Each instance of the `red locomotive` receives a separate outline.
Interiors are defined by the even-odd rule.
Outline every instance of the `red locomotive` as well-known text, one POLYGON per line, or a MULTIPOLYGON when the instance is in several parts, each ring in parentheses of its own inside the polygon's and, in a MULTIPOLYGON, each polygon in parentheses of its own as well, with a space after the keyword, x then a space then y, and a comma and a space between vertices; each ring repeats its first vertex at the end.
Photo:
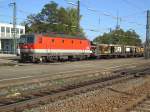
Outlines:
POLYGON ((75 37, 63 36, 53 35, 48 35, 34 34, 32 35, 22 35, 20 38, 19 49, 20 47, 20 56, 22 61, 30 61, 34 62, 41 61, 47 61, 60 60, 77 59, 84 59, 89 57, 91 53, 90 47, 91 48, 90 42, 89 40, 85 38, 75 37))

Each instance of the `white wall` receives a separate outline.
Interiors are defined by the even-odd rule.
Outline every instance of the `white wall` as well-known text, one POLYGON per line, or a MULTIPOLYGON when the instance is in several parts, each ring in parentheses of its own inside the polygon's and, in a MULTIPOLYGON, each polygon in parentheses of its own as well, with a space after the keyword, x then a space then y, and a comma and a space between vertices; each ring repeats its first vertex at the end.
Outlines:
MULTIPOLYGON (((3 50, 5 51, 5 49, 7 53, 6 47, 7 48, 8 48, 9 53, 12 48, 12 45, 13 41, 12 43, 13 36, 11 30, 12 27, 13 29, 13 24, 1 23, 0 24, 0 50, 4 49, 3 50), (5 32, 4 33, 1 33, 1 27, 4 27, 5 28, 5 32), (6 34, 6 28, 9 27, 10 28, 10 32, 6 34), (2 41, 4 43, 3 48, 2 48, 1 43, 2 45, 2 41), (3 37, 2 35, 3 34, 3 37), (7 43, 9 44, 6 44, 7 43)), ((25 34, 25 26, 17 25, 16 24, 16 28, 18 28, 19 30, 19 34, 16 35, 17 38, 19 38, 21 34, 20 33, 20 29, 24 29, 23 30, 23 34, 25 34)))
MULTIPOLYGON (((11 28, 13 28, 13 24, 1 23, 0 24, 0 28, 3 27, 5 27, 5 36, 2 37, 1 34, 1 28, 0 31, 0 38, 5 39, 12 39, 13 37, 12 33, 11 32, 11 28), (6 27, 9 27, 10 29, 10 36, 7 36, 6 33, 6 27)), ((23 30, 23 34, 25 34, 25 27, 26 26, 16 25, 16 29, 17 27, 19 30, 18 38, 19 38, 21 34, 20 33, 20 29, 24 29, 23 30)))

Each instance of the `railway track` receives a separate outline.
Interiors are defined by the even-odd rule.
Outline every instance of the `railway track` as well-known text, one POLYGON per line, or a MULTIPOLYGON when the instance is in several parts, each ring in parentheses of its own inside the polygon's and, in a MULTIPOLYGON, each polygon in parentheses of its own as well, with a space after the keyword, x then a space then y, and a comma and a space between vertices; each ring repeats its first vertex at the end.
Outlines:
MULTIPOLYGON (((106 77, 110 75, 113 71, 121 69, 124 67, 127 69, 128 69, 132 66, 136 67, 133 64, 129 66, 127 65, 120 66, 108 68, 103 70, 100 70, 96 68, 95 69, 91 68, 84 69, 82 70, 78 70, 63 72, 55 74, 47 75, 43 75, 40 77, 31 77, 15 79, 15 78, 11 80, 12 79, 4 80, 0 80, 0 88, 1 92, 0 93, 0 97, 5 95, 9 95, 9 93, 13 93, 11 91, 15 89, 17 91, 25 91, 30 89, 34 89, 32 88, 33 86, 35 90, 36 89, 41 88, 41 86, 46 85, 44 84, 49 85, 49 84, 53 86, 54 85, 56 85, 55 82, 64 81, 65 83, 70 81, 68 80, 71 79, 72 81, 76 80, 78 82, 77 78, 81 80, 82 79, 80 78, 85 79, 85 77, 95 77, 97 76, 102 77, 106 77), (12 89, 13 87, 14 89, 12 89), (66 81, 67 80, 69 81, 66 81)), ((59 85, 58 83, 57 85, 59 85)))
MULTIPOLYGON (((127 68, 122 70, 120 67, 119 68, 118 66, 115 71, 114 71, 110 69, 101 71, 102 70, 95 69, 91 69, 81 70, 63 73, 57 74, 50 77, 49 76, 43 77, 39 79, 33 79, 33 83, 32 80, 28 80, 30 81, 28 82, 22 80, 18 82, 21 82, 21 84, 19 83, 15 80, 10 83, 16 82, 16 84, 15 85, 8 86, 4 84, 0 85, 1 95, 0 93, 0 98, 4 96, 9 96, 15 94, 19 92, 20 93, 25 93, 27 91, 32 91, 30 92, 37 90, 41 90, 41 88, 46 88, 47 86, 52 89, 56 88, 60 88, 65 85, 72 83, 78 83, 86 79, 87 81, 88 79, 91 80, 103 78, 106 78, 111 76, 115 76, 117 72, 122 74, 126 74, 125 73, 124 71, 129 72, 132 68, 132 72, 134 71, 133 68, 127 67, 127 68), (1 92, 4 91, 4 93, 1 92), (102 73, 103 72, 105 73, 102 73), (60 83, 61 82, 63 83, 60 83), (118 68, 118 70, 117 69, 118 68)), ((137 69, 135 69, 135 72, 137 72, 137 69)), ((8 84, 9 85, 9 81, 8 84)))
MULTIPOLYGON (((123 68, 127 68, 127 69, 134 66, 135 68, 137 64, 138 65, 139 64, 135 63, 133 64, 127 64, 119 66, 106 68, 106 69, 101 70, 93 68, 89 68, 81 70, 68 71, 64 72, 57 73, 49 75, 50 74, 45 74, 41 76, 31 76, 16 78, 8 79, 4 79, 0 80, 0 89, 2 88, 15 86, 23 84, 23 85, 26 84, 32 84, 42 82, 50 80, 48 79, 54 79, 51 77, 55 76, 57 78, 58 76, 58 78, 63 76, 70 77, 71 77, 70 74, 76 74, 80 73, 81 76, 81 73, 85 74, 86 72, 86 74, 91 71, 96 70, 102 73, 104 72, 111 71, 115 71, 119 70, 123 68)), ((143 65, 147 63, 139 63, 143 65)))
POLYGON ((48 89, 38 91, 27 94, 23 94, 15 99, 7 98, 9 99, 0 99, 0 112, 20 112, 23 110, 28 108, 28 109, 41 105, 52 102, 59 100, 65 99, 65 98, 69 97, 83 93, 94 90, 106 87, 107 86, 109 86, 113 84, 121 83, 121 82, 129 80, 135 78, 139 78, 134 76, 136 75, 134 74, 126 74, 126 75, 118 73, 120 74, 112 76, 109 77, 96 79, 82 82, 73 84, 72 85, 68 85, 64 87, 58 89, 52 90, 51 91, 48 89))
MULTIPOLYGON (((115 75, 112 75, 112 74, 105 77, 96 77, 93 79, 87 80, 80 82, 75 83, 61 87, 62 88, 49 89, 49 87, 44 88, 40 88, 36 90, 19 93, 21 95, 17 95, 17 97, 13 98, 4 98, 0 97, 0 112, 20 112, 25 109, 28 108, 36 107, 36 106, 59 100, 64 99, 68 97, 76 95, 90 91, 97 89, 103 88, 110 85, 122 82, 122 81, 129 80, 135 78, 137 78, 142 75, 149 73, 149 68, 144 68, 137 70, 137 68, 133 70, 128 69, 128 66, 125 70, 121 70, 120 68, 122 67, 117 67, 119 70, 115 72, 115 75), (135 74, 138 72, 140 74, 135 74)), ((87 76, 87 77, 92 76, 98 73, 100 73, 103 71, 98 71, 96 68, 95 71, 90 71, 94 69, 87 69, 85 70, 80 70, 76 72, 76 75, 72 76, 65 75, 67 76, 62 78, 61 79, 61 76, 65 74, 65 73, 57 74, 56 75, 60 76, 60 78, 57 77, 55 80, 59 80, 62 79, 64 80, 74 78, 78 78, 82 77, 87 76)), ((70 74, 74 72, 67 72, 66 74, 70 74)))
POLYGON ((140 99, 142 100, 138 100, 140 101, 136 103, 138 104, 134 105, 133 106, 131 109, 130 108, 128 112, 150 112, 150 96, 148 95, 145 96, 140 99))
POLYGON ((150 112, 150 95, 149 94, 145 94, 147 95, 139 96, 139 98, 132 102, 131 102, 127 105, 126 105, 117 112, 150 112))
MULTIPOLYGON (((63 76, 66 77, 64 78, 71 77, 73 73, 74 74, 76 74, 73 76, 78 76, 80 73, 80 75, 82 74, 84 75, 85 73, 88 74, 88 72, 94 71, 92 70, 98 71, 100 72, 98 69, 91 68, 87 68, 87 69, 78 70, 70 71, 62 72, 49 75, 51 74, 45 74, 37 77, 33 76, 26 77, 16 78, 8 79, 4 79, 0 80, 0 88, 4 88, 10 86, 15 86, 23 84, 30 84, 37 83, 50 80, 50 79, 54 80, 59 78, 63 76)), ((102 72, 107 70, 105 70, 101 71, 102 72)))
POLYGON ((30 80, 31 79, 26 80, 28 79, 22 80, 23 79, 19 80, 20 79, 14 80, 10 80, 7 82, 5 81, 4 83, 0 83, 0 98, 4 96, 9 95, 9 93, 12 94, 12 92, 10 91, 16 90, 13 93, 16 91, 24 91, 22 92, 27 91, 28 91, 32 90, 30 91, 37 89, 41 89, 43 87, 50 86, 50 88, 53 88, 57 86, 58 87, 68 83, 71 83, 71 81, 75 82, 74 81, 78 82, 83 79, 83 80, 91 77, 93 80, 93 76, 95 78, 106 77, 110 75, 105 73, 100 73, 103 72, 97 69, 93 70, 95 69, 84 69, 86 70, 81 70, 63 73, 57 74, 55 75, 54 73, 52 76, 48 76, 48 75, 43 77, 43 76, 39 78, 39 77, 35 79, 34 78, 30 80), (78 78, 79 80, 77 80, 78 78), (3 92, 4 90, 4 94, 3 92))

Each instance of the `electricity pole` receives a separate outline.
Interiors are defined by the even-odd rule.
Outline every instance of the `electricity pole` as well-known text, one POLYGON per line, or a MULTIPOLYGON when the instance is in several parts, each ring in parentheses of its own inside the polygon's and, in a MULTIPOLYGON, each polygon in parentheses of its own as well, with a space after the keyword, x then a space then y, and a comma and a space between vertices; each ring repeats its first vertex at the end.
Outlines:
POLYGON ((146 37, 145 48, 144 52, 145 50, 145 59, 146 59, 150 58, 150 10, 148 10, 147 13, 147 19, 146 32, 146 37))
POLYGON ((11 3, 9 5, 13 7, 13 32, 12 30, 13 36, 13 51, 15 55, 16 53, 16 2, 11 3))
POLYGON ((80 0, 78 0, 77 7, 77 12, 78 10, 77 14, 78 12, 77 19, 78 23, 77 24, 77 32, 80 33, 80 0))
POLYGON ((119 16, 119 12, 117 10, 117 19, 116 30, 120 29, 119 23, 120 19, 119 16))

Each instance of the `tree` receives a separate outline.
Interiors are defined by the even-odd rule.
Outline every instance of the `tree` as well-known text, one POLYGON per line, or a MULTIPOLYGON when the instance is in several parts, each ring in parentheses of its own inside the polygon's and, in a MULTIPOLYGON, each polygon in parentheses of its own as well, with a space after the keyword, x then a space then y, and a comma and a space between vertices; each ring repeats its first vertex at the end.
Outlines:
POLYGON ((107 44, 115 44, 130 45, 137 46, 141 45, 141 40, 138 34, 133 30, 132 31, 130 30, 126 31, 126 32, 122 29, 117 30, 119 29, 115 30, 114 30, 108 33, 105 33, 101 36, 96 37, 93 41, 98 43, 107 44))
MULTIPOLYGON (((36 14, 29 15, 27 18, 27 21, 25 21, 25 25, 27 29, 27 33, 32 33, 30 32, 37 33, 42 33, 53 32, 73 35, 77 35, 77 22, 78 24, 77 17, 77 9, 73 8, 68 8, 58 7, 58 4, 53 1, 45 5, 44 6, 40 13, 36 14)), ((85 35, 81 27, 80 29, 80 33, 83 35, 85 35)), ((80 18, 81 20, 81 17, 80 18)))

